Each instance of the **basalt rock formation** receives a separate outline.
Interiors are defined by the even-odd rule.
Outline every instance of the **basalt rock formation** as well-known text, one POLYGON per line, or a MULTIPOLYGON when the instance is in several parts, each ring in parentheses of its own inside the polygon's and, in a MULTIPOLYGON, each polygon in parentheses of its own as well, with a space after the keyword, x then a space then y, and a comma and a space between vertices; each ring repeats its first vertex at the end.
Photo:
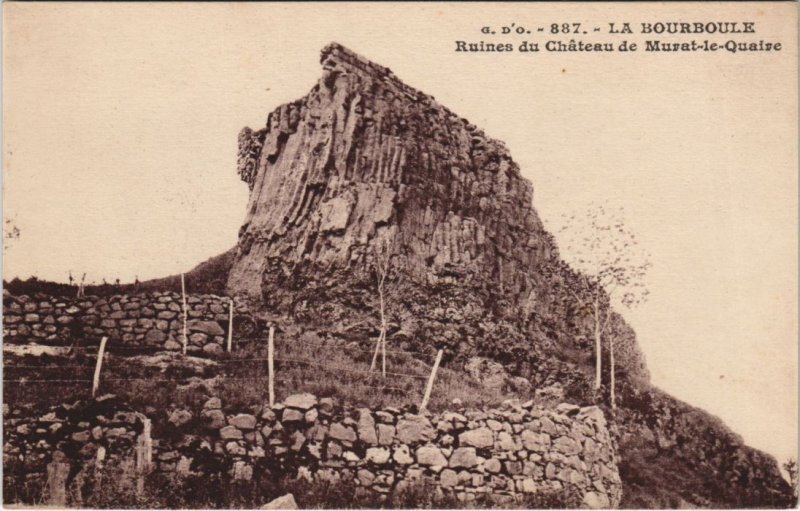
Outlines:
MULTIPOLYGON (((274 109, 261 129, 244 128, 239 135, 238 172, 252 192, 227 283, 228 293, 251 298, 268 313, 311 324, 333 336, 363 341, 376 338, 380 324, 380 297, 383 293, 390 344, 418 350, 446 347, 446 361, 456 363, 473 356, 494 358, 538 387, 560 383, 571 399, 589 404, 593 356, 590 327, 565 289, 579 276, 561 263, 553 237, 546 232, 532 204, 533 189, 504 145, 426 95, 404 84, 390 70, 369 61, 334 43, 322 50, 322 77, 305 97, 274 109)), ((627 501, 654 505, 783 506, 791 503, 791 493, 772 458, 749 449, 719 421, 654 389, 634 334, 619 315, 613 315, 621 409, 617 416, 624 491, 660 494, 647 485, 661 485, 667 497, 657 502, 627 501)))
MULTIPOLYGON (((354 323, 373 323, 377 317, 377 272, 385 269, 392 333, 414 342, 433 338, 456 354, 476 351, 496 356, 524 347, 532 334, 539 350, 568 334, 571 343, 582 337, 561 327, 563 317, 570 315, 543 268, 552 262, 557 249, 532 206, 532 185, 523 178, 503 143, 492 139, 430 97, 403 84, 392 72, 333 43, 322 51, 323 77, 306 97, 273 110, 262 130, 243 129, 239 136, 239 173, 251 190, 246 219, 240 231, 238 248, 228 281, 228 292, 260 298, 269 310, 288 311, 301 318, 352 330, 354 323)), ((620 354, 632 372, 646 380, 646 369, 630 333, 620 345, 620 354)))
POLYGON ((263 261, 274 256, 291 264, 314 262, 323 267, 348 267, 365 258, 371 246, 398 257, 408 275, 428 284, 456 279, 463 283, 487 284, 515 304, 522 304, 535 288, 534 272, 554 248, 531 204, 532 186, 523 179, 505 147, 425 95, 403 84, 387 69, 368 62, 334 44, 322 51, 323 77, 307 97, 271 112, 265 128, 254 132, 246 127, 239 135, 239 170, 252 191, 239 245, 240 251, 229 280, 231 290, 262 294, 263 261))

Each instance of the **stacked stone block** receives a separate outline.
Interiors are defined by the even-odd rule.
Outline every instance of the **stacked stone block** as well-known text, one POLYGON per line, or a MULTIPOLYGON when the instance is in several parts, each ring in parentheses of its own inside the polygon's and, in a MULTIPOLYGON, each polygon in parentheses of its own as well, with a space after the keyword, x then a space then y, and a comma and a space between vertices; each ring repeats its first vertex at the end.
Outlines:
MULTIPOLYGON (((295 475, 331 481, 352 480, 364 490, 386 494, 420 482, 433 486, 437 492, 453 494, 464 503, 488 493, 492 499, 509 502, 525 494, 568 491, 578 494, 586 507, 616 507, 621 499, 621 485, 617 468, 618 458, 601 409, 562 404, 553 409, 544 409, 529 403, 508 402, 500 409, 422 414, 396 408, 341 410, 331 398, 318 399, 311 394, 296 394, 278 404, 244 412, 224 412, 220 398, 209 398, 199 410, 175 409, 150 414, 154 422, 161 421, 171 432, 167 438, 153 438, 153 469, 172 476, 202 475, 212 467, 224 467, 234 479, 251 479, 258 474, 295 475)), ((137 429, 137 415, 131 412, 107 410, 95 418, 66 414, 64 405, 39 418, 23 419, 17 411, 5 415, 6 457, 16 457, 33 471, 40 470, 56 450, 71 453, 83 464, 100 449, 132 448, 137 429)))
MULTIPOLYGON (((179 293, 155 292, 135 295, 117 295, 106 298, 92 297, 66 299, 62 297, 36 296, 4 296, 3 321, 3 341, 12 343, 71 344, 77 339, 96 340, 103 336, 109 337, 110 347, 121 346, 182 350, 183 328, 183 308, 182 297, 179 293)), ((222 352, 227 333, 229 318, 229 298, 212 295, 187 295, 187 310, 188 352, 212 355, 222 352)), ((236 303, 234 314, 249 314, 245 305, 236 303)))

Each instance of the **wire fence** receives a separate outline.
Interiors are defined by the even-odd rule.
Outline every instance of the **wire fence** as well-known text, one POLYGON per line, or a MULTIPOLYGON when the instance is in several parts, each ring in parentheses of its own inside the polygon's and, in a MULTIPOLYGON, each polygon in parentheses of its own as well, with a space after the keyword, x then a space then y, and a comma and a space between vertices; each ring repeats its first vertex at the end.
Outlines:
MULTIPOLYGON (((305 356, 327 350, 334 350, 337 354, 343 352, 353 352, 374 355, 375 349, 365 349, 359 346, 347 345, 307 339, 293 339, 289 341, 276 343, 276 354, 273 358, 274 362, 279 363, 276 374, 282 369, 281 364, 302 365, 324 369, 332 373, 369 376, 374 383, 375 377, 382 376, 417 382, 428 380, 431 366, 413 355, 432 356, 419 351, 403 350, 386 350, 387 355, 406 357, 403 362, 411 362, 426 374, 415 374, 407 372, 361 369, 354 365, 345 365, 341 363, 325 363, 317 359, 312 359, 295 356, 299 348, 305 356), (289 352, 285 356, 282 352, 289 352)), ((76 371, 86 370, 90 375, 85 378, 42 378, 40 373, 30 377, 11 375, 16 377, 3 378, 3 383, 26 384, 89 384, 94 381, 90 373, 96 369, 99 346, 64 346, 65 354, 80 354, 88 359, 87 363, 43 364, 16 364, 6 359, 4 363, 4 372, 76 371)), ((159 348, 120 346, 108 344, 102 360, 103 374, 113 374, 120 364, 136 364, 136 359, 129 354, 173 353, 180 357, 180 352, 159 350, 159 348)), ((222 368, 213 378, 221 378, 225 381, 248 381, 257 382, 268 377, 263 370, 256 375, 248 377, 239 377, 226 374, 228 369, 246 364, 265 364, 269 362, 269 357, 258 354, 254 356, 239 356, 234 352, 213 361, 212 367, 222 368)), ((136 381, 184 383, 199 377, 195 374, 183 377, 162 378, 150 376, 122 377, 105 377, 101 375, 100 382, 132 382, 136 381)), ((407 391, 407 388, 379 384, 370 386, 374 388, 407 391)), ((266 340, 266 337, 257 337, 250 340, 266 340)), ((328 360, 330 356, 323 355, 323 359, 328 360)))
MULTIPOLYGON (((373 353, 375 349, 370 349, 358 348, 358 347, 345 344, 337 344, 322 340, 299 339, 291 342, 293 343, 304 344, 318 345, 327 347, 334 346, 338 348, 351 349, 368 353, 373 353)), ((404 350, 386 349, 386 354, 418 355, 429 357, 435 356, 435 350, 432 352, 428 352, 409 350, 404 350)), ((269 339, 266 337, 256 337, 252 340, 256 340, 265 341, 269 339)))

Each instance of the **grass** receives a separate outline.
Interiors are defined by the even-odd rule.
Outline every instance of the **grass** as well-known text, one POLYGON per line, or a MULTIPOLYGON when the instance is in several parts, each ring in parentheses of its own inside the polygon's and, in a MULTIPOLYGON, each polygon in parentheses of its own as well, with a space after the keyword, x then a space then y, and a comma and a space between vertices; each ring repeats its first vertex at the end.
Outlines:
MULTIPOLYGON (((299 343, 286 340, 275 344, 275 391, 278 402, 295 393, 308 392, 320 397, 330 397, 347 406, 375 408, 393 406, 420 405, 432 367, 407 353, 387 353, 387 376, 383 377, 380 372, 381 360, 379 356, 376 371, 370 372, 372 353, 368 346, 333 344, 328 345, 299 343)), ((230 411, 241 410, 268 402, 268 390, 266 350, 262 343, 251 342, 220 361, 217 381, 213 391, 230 411)), ((458 399, 464 407, 481 407, 485 405, 496 405, 513 396, 485 388, 465 377, 462 372, 441 366, 437 373, 428 409, 434 412, 452 408, 454 399, 458 399)))
MULTIPOLYGON (((148 473, 144 482, 144 492, 138 493, 135 489, 135 476, 118 465, 110 465, 97 474, 88 473, 85 478, 72 480, 67 492, 67 506, 100 509, 251 509, 258 508, 276 498, 291 493, 301 509, 549 509, 578 508, 581 500, 575 492, 566 491, 520 495, 512 502, 499 502, 484 494, 476 494, 473 501, 461 501, 452 493, 444 493, 425 481, 415 482, 386 494, 366 491, 351 478, 344 477, 333 482, 289 477, 276 477, 268 472, 260 472, 250 481, 232 480, 226 473, 210 473, 202 476, 174 477, 159 473, 148 473)), ((25 478, 19 470, 6 470, 4 474, 4 504, 9 505, 44 505, 49 495, 44 477, 25 478)))
MULTIPOLYGON (((208 397, 220 397, 227 412, 244 412, 261 406, 268 401, 265 341, 239 342, 234 352, 213 360, 184 357, 178 353, 109 353, 104 361, 99 394, 114 393, 134 408, 153 417, 153 437, 168 439, 176 432, 166 420, 169 409, 184 408, 197 412, 208 397)), ((382 500, 374 492, 363 492, 351 480, 332 484, 287 479, 276 481, 266 475, 252 482, 228 481, 225 474, 210 475, 204 478, 170 479, 158 474, 151 474, 144 494, 138 496, 124 474, 107 473, 102 479, 102 491, 87 490, 71 505, 98 508, 254 508, 288 492, 293 493, 302 508, 490 508, 499 505, 483 498, 464 503, 451 495, 438 496, 428 488, 413 487, 382 500)), ((430 373, 433 355, 387 352, 387 377, 369 370, 373 354, 372 347, 352 343, 299 342, 288 336, 279 336, 275 343, 276 393, 278 401, 298 392, 309 392, 321 397, 333 397, 346 408, 369 407, 402 407, 419 405, 430 373)), ((4 362, 4 379, 29 381, 3 384, 4 401, 14 410, 22 408, 24 417, 55 405, 91 397, 91 380, 96 359, 89 350, 76 350, 69 356, 6 355, 4 362), (84 381, 64 382, 52 381, 73 379, 84 381), (52 380, 48 384, 33 380, 52 380)), ((440 366, 428 408, 433 412, 461 407, 474 408, 498 404, 514 396, 484 388, 460 371, 440 366), (458 407, 451 402, 456 398, 462 401, 458 407)), ((41 503, 46 496, 42 478, 27 477, 21 467, 4 466, 4 503, 41 503)), ((567 507, 564 495, 536 495, 518 503, 520 507, 567 507)))
MULTIPOLYGON (((579 508, 580 500, 577 494, 565 491, 524 495, 511 502, 499 502, 484 494, 477 494, 472 501, 461 501, 452 493, 442 493, 429 483, 419 482, 410 484, 403 489, 384 494, 368 491, 356 484, 354 480, 345 478, 332 482, 320 480, 311 481, 301 478, 276 478, 268 473, 263 473, 250 481, 235 481, 222 474, 214 474, 176 478, 157 473, 146 475, 143 493, 136 492, 133 476, 118 467, 108 467, 95 478, 88 477, 79 485, 73 483, 68 490, 68 506, 101 509, 255 509, 290 492, 301 509, 556 509, 579 508)), ((4 502, 8 505, 46 502, 47 490, 40 479, 34 484, 27 486, 28 494, 17 493, 6 475, 4 502)))
MULTIPOLYGON (((376 372, 369 371, 373 355, 372 347, 352 344, 338 344, 295 343, 290 340, 276 342, 276 398, 279 400, 297 392, 309 392, 320 397, 331 397, 355 407, 381 407, 420 404, 432 367, 434 356, 416 356, 406 353, 387 353, 387 376, 383 377, 380 371, 382 357, 378 357, 376 372)), ((459 399, 464 407, 479 407, 498 404, 512 396, 486 388, 466 377, 463 372, 440 366, 437 373, 428 409, 434 412, 453 407, 453 399, 459 399)), ((232 378, 252 378, 254 392, 261 392, 262 402, 266 395, 266 364, 263 360, 245 361, 249 358, 265 358, 264 347, 252 343, 224 362, 226 374, 232 378)), ((233 383, 233 393, 243 390, 231 379, 223 377, 221 385, 224 389, 233 383)))
MULTIPOLYGON (((228 411, 243 411, 268 402, 266 342, 255 340, 237 344, 235 351, 212 361, 170 353, 142 355, 108 353, 104 360, 98 393, 114 393, 127 400, 134 408, 163 410, 175 407, 198 408, 207 397, 219 396, 228 411)), ((387 352, 387 377, 380 374, 381 356, 374 372, 369 372, 373 347, 354 344, 296 342, 290 338, 278 338, 275 344, 275 384, 277 401, 295 393, 309 392, 320 397, 330 397, 350 407, 400 407, 420 404, 434 357, 403 352, 387 352)), ((38 409, 91 396, 91 381, 96 360, 94 355, 84 350, 76 350, 68 357, 48 356, 6 356, 4 378, 8 380, 28 380, 4 385, 4 401, 12 406, 38 409)), ((441 366, 437 373, 428 407, 433 412, 454 408, 453 400, 458 399, 461 407, 474 408, 496 405, 516 396, 493 389, 487 389, 458 370, 441 366)))

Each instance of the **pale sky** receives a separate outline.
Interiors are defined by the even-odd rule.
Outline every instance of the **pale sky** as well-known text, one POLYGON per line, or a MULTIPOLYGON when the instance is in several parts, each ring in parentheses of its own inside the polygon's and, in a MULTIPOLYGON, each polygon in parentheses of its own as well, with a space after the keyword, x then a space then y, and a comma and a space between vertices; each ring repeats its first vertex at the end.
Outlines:
POLYGON ((561 214, 579 212, 597 200, 625 208, 629 225, 652 256, 649 303, 626 316, 636 329, 656 386, 721 417, 749 443, 784 460, 797 454, 797 91, 796 4, 637 4, 376 5, 204 4, 4 4, 4 214, 22 233, 5 254, 4 278, 31 276, 65 282, 69 270, 88 273, 88 280, 141 280, 177 273, 234 246, 249 192, 236 174, 236 137, 242 126, 262 127, 271 109, 305 95, 320 76, 319 50, 333 40, 393 70, 406 83, 436 97, 444 105, 504 142, 535 189, 534 204, 547 227, 557 231, 561 214), (708 20, 757 21, 758 38, 783 41, 783 52, 764 54, 455 54, 455 40, 481 41, 481 26, 579 21, 605 27, 607 21, 708 20))

